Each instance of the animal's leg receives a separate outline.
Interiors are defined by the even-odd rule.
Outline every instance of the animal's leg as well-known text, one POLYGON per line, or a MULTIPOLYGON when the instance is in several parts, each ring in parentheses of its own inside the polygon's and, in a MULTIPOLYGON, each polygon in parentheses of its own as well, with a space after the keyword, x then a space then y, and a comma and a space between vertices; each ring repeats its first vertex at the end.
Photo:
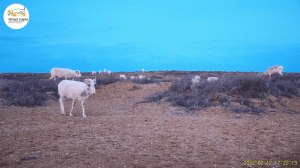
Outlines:
POLYGON ((82 105, 83 117, 87 117, 85 114, 84 107, 83 102, 84 104, 84 100, 81 101, 82 105))
POLYGON ((60 97, 59 102, 60 102, 61 112, 64 116, 65 115, 64 108, 63 99, 64 98, 60 97))
POLYGON ((72 113, 71 113, 75 104, 76 104, 76 99, 73 99, 72 102, 72 107, 70 112, 70 116, 72 116, 72 113))

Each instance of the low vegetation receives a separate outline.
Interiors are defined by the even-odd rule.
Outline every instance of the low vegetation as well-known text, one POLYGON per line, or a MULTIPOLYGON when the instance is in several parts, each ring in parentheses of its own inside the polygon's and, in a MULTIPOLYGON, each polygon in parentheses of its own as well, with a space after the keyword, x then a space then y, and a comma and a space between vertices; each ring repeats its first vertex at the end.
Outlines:
MULTIPOLYGON (((274 75, 271 80, 263 77, 256 73, 246 73, 248 74, 230 75, 224 75, 217 81, 211 82, 207 82, 205 78, 201 78, 200 82, 196 84, 192 89, 191 84, 191 80, 194 76, 191 75, 183 77, 181 79, 172 81, 172 84, 168 90, 164 92, 158 92, 145 98, 145 102, 155 102, 160 101, 164 98, 164 100, 171 102, 176 106, 184 107, 190 110, 200 110, 208 107, 220 105, 226 108, 230 108, 233 112, 244 112, 258 114, 265 111, 259 107, 255 106, 251 99, 256 98, 261 100, 266 99, 270 94, 280 99, 283 97, 291 98, 300 96, 299 92, 300 84, 300 76, 297 74, 286 74, 282 77, 278 75, 274 75)), ((272 102, 270 102, 270 106, 272 106, 272 102)))
POLYGON ((132 80, 132 83, 138 84, 142 84, 155 83, 163 82, 167 82, 171 81, 163 78, 165 77, 157 76, 154 75, 149 78, 147 77, 142 79, 136 78, 132 80))
POLYGON ((0 78, 0 86, 1 96, 4 100, 6 105, 11 106, 9 105, 22 106, 31 107, 45 105, 46 101, 50 98, 49 94, 53 94, 51 96, 57 99, 59 98, 59 96, 57 92, 57 84, 55 81, 51 80, 43 79, 32 76, 15 76, 8 79, 4 77, 5 78, 0 78))
POLYGON ((107 85, 113 83, 117 81, 117 79, 111 76, 107 76, 109 77, 100 78, 96 78, 96 84, 99 85, 107 85))

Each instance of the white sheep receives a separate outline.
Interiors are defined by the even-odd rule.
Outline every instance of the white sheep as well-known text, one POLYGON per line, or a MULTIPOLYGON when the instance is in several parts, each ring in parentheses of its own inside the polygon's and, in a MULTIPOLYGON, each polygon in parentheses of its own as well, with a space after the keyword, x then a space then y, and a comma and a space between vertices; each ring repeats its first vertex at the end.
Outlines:
POLYGON ((146 77, 143 75, 139 75, 139 79, 144 79, 146 77))
POLYGON ((104 74, 107 74, 108 72, 105 68, 104 70, 104 74))
POLYGON ((101 70, 99 71, 99 75, 104 72, 101 70))
POLYGON ((143 74, 145 71, 145 69, 142 69, 143 74))
POLYGON ((208 77, 207 80, 209 82, 216 81, 220 78, 216 77, 208 77))
POLYGON ((192 87, 193 87, 198 83, 200 82, 200 76, 196 76, 191 80, 192 82, 192 87))
POLYGON ((283 66, 277 65, 278 66, 273 66, 268 68, 263 74, 264 75, 268 75, 270 78, 271 80, 271 75, 275 73, 279 73, 282 77, 283 76, 282 71, 284 68, 283 66))
POLYGON ((195 76, 194 79, 200 80, 200 76, 195 76))
POLYGON ((81 77, 81 74, 79 70, 75 70, 75 71, 69 69, 59 68, 52 68, 51 71, 51 77, 49 79, 55 78, 56 80, 56 77, 65 77, 66 80, 69 77, 81 77))
POLYGON ((70 116, 72 116, 72 113, 71 113, 76 102, 76 100, 82 101, 81 102, 83 114, 83 117, 86 117, 83 104, 86 98, 88 98, 91 94, 95 94, 96 92, 94 85, 96 84, 96 79, 92 80, 93 79, 85 79, 84 82, 82 82, 66 80, 61 81, 58 85, 58 93, 60 96, 59 103, 60 101, 61 112, 64 116, 65 114, 63 101, 65 97, 73 99, 72 100, 72 107, 70 112, 70 116))
POLYGON ((96 71, 92 71, 92 75, 96 75, 96 71))
POLYGON ((126 80, 127 79, 125 75, 120 75, 120 79, 125 79, 126 80))
POLYGON ((113 74, 113 72, 111 71, 109 71, 107 72, 108 76, 112 76, 113 74))
POLYGON ((134 76, 131 76, 130 79, 132 80, 138 77, 134 76))

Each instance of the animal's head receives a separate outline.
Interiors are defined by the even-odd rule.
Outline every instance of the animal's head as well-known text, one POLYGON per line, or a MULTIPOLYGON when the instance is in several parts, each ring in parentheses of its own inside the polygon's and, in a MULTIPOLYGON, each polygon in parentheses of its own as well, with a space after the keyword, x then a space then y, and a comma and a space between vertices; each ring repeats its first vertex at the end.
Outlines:
POLYGON ((95 86, 96 82, 96 78, 94 79, 85 79, 84 82, 88 87, 88 89, 87 89, 89 94, 95 94, 96 92, 95 86))
POLYGON ((282 65, 281 67, 282 71, 284 68, 282 65))
POLYGON ((81 74, 79 70, 75 70, 75 72, 77 75, 77 77, 81 77, 81 74))

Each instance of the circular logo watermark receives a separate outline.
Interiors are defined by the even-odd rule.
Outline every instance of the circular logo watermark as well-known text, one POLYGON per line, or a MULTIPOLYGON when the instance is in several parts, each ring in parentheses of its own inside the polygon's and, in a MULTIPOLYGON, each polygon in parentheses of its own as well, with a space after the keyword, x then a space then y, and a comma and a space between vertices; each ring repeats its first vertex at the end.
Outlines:
POLYGON ((3 17, 5 22, 7 26, 13 29, 20 29, 24 27, 28 23, 29 19, 29 13, 26 7, 20 4, 12 4, 5 9, 3 17))

